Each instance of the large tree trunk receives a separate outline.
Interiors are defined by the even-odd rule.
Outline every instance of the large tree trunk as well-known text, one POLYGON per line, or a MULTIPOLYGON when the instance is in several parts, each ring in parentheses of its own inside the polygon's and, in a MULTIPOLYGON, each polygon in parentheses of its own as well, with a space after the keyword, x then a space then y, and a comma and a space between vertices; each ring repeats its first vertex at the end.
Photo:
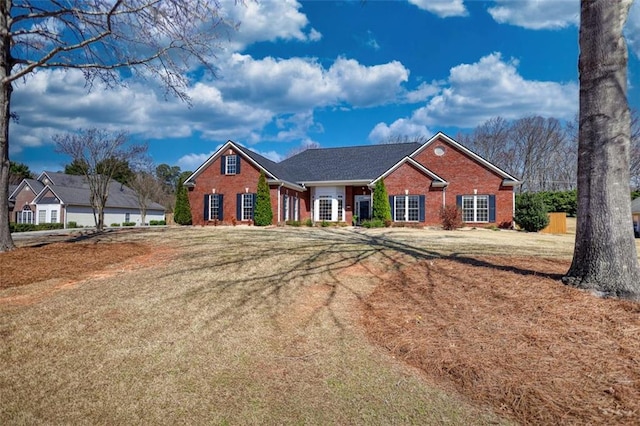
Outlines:
POLYGON ((10 40, 8 36, 1 36, 8 33, 8 25, 7 18, 10 14, 6 11, 7 5, 5 1, 0 4, 0 252, 12 250, 15 246, 11 236, 9 225, 9 207, 8 203, 9 191, 9 175, 10 171, 9 152, 9 143, 8 139, 10 118, 10 111, 11 83, 6 80, 11 71, 10 40))
POLYGON ((578 170, 578 215, 574 257, 571 267, 564 279, 565 283, 581 288, 595 290, 605 295, 636 299, 640 298, 640 272, 632 226, 629 183, 630 115, 627 100, 627 49, 622 31, 632 0, 581 0, 580 50, 579 66, 580 78, 579 139, 578 170))

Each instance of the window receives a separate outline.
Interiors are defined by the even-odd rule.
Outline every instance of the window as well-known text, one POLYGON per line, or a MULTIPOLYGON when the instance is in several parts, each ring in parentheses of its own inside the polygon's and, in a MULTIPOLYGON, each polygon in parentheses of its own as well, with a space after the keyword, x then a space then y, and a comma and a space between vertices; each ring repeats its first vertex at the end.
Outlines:
POLYGON ((58 221, 58 217, 57 219, 58 213, 58 211, 56 210, 51 210, 51 223, 57 223, 58 221))
POLYGON ((242 204, 241 221, 248 221, 253 219, 254 199, 254 194, 248 194, 244 193, 246 194, 242 194, 242 204))
POLYGON ((343 221, 343 198, 342 196, 338 196, 337 201, 338 199, 338 203, 337 220, 339 222, 343 221))
POLYGON ((230 175, 234 175, 238 173, 238 156, 236 155, 230 155, 223 157, 226 163, 225 166, 225 174, 230 175))
POLYGON ((406 221, 406 198, 408 197, 400 196, 396 196, 395 199, 395 211, 394 218, 395 216, 395 221, 406 221))
POLYGON ((283 204, 284 220, 287 221, 290 219, 289 202, 289 196, 287 195, 285 195, 283 199, 283 204))
POLYGON ((320 196, 318 203, 318 219, 321 221, 332 221, 332 196, 320 196))
POLYGON ((46 210, 39 210, 38 213, 38 222, 39 224, 46 223, 46 210))
POLYGON ((392 197, 393 201, 392 204, 394 221, 399 222, 405 221, 412 222, 422 222, 425 220, 424 213, 424 204, 425 199, 423 195, 406 195, 404 196, 396 196, 392 197))
POLYGON ((474 195, 472 196, 462 196, 462 214, 464 222, 489 222, 490 217, 489 212, 489 196, 485 195, 474 195))
POLYGON ((130 213, 125 213, 125 220, 123 221, 127 222, 130 222, 130 213))
POLYGON ((27 223, 31 224, 34 223, 34 216, 29 206, 25 205, 22 211, 20 211, 16 212, 16 222, 19 223, 27 223))
POLYGON ((419 221, 419 196, 407 196, 407 221, 419 221))
POLYGON ((219 219, 220 211, 220 202, 218 194, 214 194, 209 197, 210 202, 209 207, 209 220, 212 220, 219 219))

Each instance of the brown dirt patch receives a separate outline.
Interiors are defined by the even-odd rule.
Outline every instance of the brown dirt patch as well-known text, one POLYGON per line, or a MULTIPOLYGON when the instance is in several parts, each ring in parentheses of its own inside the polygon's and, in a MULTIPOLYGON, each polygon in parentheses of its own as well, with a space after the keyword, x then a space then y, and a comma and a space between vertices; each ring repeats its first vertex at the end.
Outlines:
POLYGON ((558 279, 569 267, 568 261, 534 258, 486 256, 461 259, 451 258, 422 261, 404 268, 376 289, 367 300, 363 313, 363 321, 370 339, 386 348, 399 358, 420 369, 427 378, 447 388, 452 388, 482 404, 486 404, 524 424, 637 424, 640 414, 640 304, 624 301, 599 299, 588 293, 564 286, 558 279))
POLYGON ((161 264, 173 258, 176 252, 174 248, 163 246, 154 246, 133 242, 95 242, 58 242, 40 246, 22 247, 9 252, 0 253, 0 289, 21 288, 30 289, 7 297, 0 298, 0 302, 15 305, 28 305, 39 301, 58 291, 76 287, 80 281, 87 279, 106 278, 131 270, 161 264), (30 286, 38 283, 42 285, 34 287, 30 286))

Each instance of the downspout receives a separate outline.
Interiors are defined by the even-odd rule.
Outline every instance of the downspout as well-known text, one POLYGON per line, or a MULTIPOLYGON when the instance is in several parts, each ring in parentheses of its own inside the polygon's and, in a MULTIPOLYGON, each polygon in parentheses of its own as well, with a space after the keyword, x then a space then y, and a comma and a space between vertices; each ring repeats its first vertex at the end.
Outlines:
POLYGON ((445 208, 446 206, 446 187, 447 186, 443 187, 442 196, 442 207, 445 208))

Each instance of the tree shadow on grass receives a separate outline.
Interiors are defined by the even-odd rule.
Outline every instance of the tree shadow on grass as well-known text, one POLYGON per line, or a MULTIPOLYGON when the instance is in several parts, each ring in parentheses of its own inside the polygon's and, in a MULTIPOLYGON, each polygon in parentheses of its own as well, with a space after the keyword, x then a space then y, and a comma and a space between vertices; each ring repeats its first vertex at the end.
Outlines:
MULTIPOLYGON (((316 285, 326 286, 325 302, 317 305, 302 326, 311 322, 315 316, 328 311, 333 323, 338 329, 343 330, 345 325, 333 308, 337 295, 345 291, 361 303, 365 300, 362 289, 353 287, 343 273, 355 267, 360 269, 361 278, 380 282, 391 274, 399 283, 406 282, 405 269, 418 261, 425 268, 425 292, 429 289, 431 272, 428 261, 440 258, 452 259, 463 264, 527 275, 534 275, 559 280, 561 275, 507 265, 494 264, 487 260, 457 253, 446 255, 434 250, 404 241, 390 231, 376 232, 346 229, 268 229, 237 230, 221 233, 212 230, 203 240, 193 243, 187 261, 160 278, 177 281, 187 276, 201 280, 181 294, 182 302, 197 303, 207 300, 206 309, 213 310, 206 318, 213 332, 220 331, 230 322, 238 321, 255 310, 266 310, 273 321, 292 306, 291 293, 316 285)), ((455 277, 465 281, 468 277, 455 277)), ((445 273, 438 269, 437 274, 445 273)))

